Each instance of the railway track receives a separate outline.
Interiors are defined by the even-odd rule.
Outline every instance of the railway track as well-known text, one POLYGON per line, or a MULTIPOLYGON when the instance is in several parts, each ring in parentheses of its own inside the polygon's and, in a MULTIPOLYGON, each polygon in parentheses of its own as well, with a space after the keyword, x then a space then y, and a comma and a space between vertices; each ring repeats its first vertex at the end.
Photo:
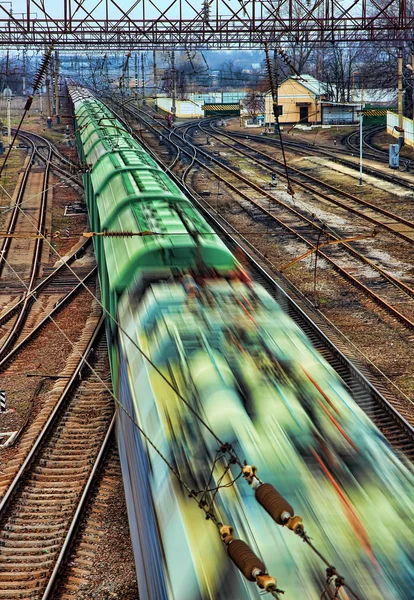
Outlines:
POLYGON ((112 398, 107 389, 109 368, 102 318, 96 327, 84 354, 97 374, 91 371, 82 358, 75 361, 70 378, 56 405, 3 498, 0 505, 0 594, 3 599, 15 598, 36 599, 47 598, 54 583, 54 578, 67 552, 88 495, 95 474, 103 457, 114 424, 112 398))
MULTIPOLYGON (((291 182, 314 194, 319 196, 326 201, 355 214, 371 222, 378 227, 381 227, 409 242, 414 242, 414 223, 402 216, 378 206, 359 197, 338 188, 299 170, 292 167, 288 167, 291 182), (322 191, 318 188, 329 191, 329 195, 322 191), (316 188, 308 184, 308 181, 317 186, 316 188), (299 177, 292 177, 292 173, 299 177), (338 197, 345 199, 339 201, 338 197)), ((212 127, 214 133, 212 134, 199 124, 200 129, 218 140, 227 147, 252 160, 266 170, 275 172, 274 163, 278 164, 281 168, 276 171, 280 177, 286 177, 282 169, 284 166, 282 162, 267 154, 259 151, 243 142, 237 141, 237 145, 240 145, 243 149, 236 148, 231 144, 220 139, 222 136, 231 140, 231 136, 212 127), (265 160, 258 160, 257 155, 261 156, 265 160)))
MULTIPOLYGON (((370 143, 373 136, 377 133, 384 130, 384 126, 375 126, 365 129, 362 138, 363 138, 364 156, 371 157, 375 160, 382 162, 388 163, 388 153, 385 151, 378 148, 370 143)), ((355 131, 344 137, 342 142, 350 151, 359 153, 359 131, 355 131)))
MULTIPOLYGON (((77 530, 77 535, 73 538, 65 557, 62 561, 50 587, 50 592, 44 600, 73 600, 77 595, 86 597, 90 592, 91 578, 94 579, 94 560, 103 560, 99 553, 102 548, 108 549, 106 530, 109 522, 111 527, 116 527, 116 515, 114 515, 114 499, 123 494, 122 477, 121 468, 115 440, 111 442, 103 465, 94 481, 92 494, 77 530)), ((119 564, 115 568, 119 570, 119 564)), ((96 597, 91 593, 90 597, 96 597)))
POLYGON ((0 250, 0 277, 2 277, 7 257, 14 238, 10 237, 17 232, 17 223, 20 213, 21 207, 24 201, 24 196, 33 164, 33 161, 36 154, 36 149, 35 144, 31 143, 29 156, 26 161, 23 171, 19 179, 17 189, 15 193, 15 201, 11 209, 9 220, 5 233, 8 234, 3 238, 0 250))
MULTIPOLYGON (((0 276, 4 278, 3 267, 8 263, 7 267, 11 274, 12 279, 6 283, 3 280, 3 290, 13 293, 13 286, 21 289, 21 299, 13 304, 12 308, 0 317, 0 325, 6 333, 1 339, 0 354, 0 362, 9 354, 13 345, 22 333, 35 296, 46 286, 63 279, 61 273, 65 265, 58 268, 44 281, 36 285, 37 278, 42 256, 43 238, 39 238, 22 240, 18 238, 6 237, 3 242, 0 254, 0 276), (21 267, 27 260, 27 254, 31 255, 31 261, 26 281, 21 267), (17 258, 8 261, 8 255, 14 250, 17 258), (4 325, 14 317, 13 325, 4 329, 4 325)), ((49 177, 52 166, 52 157, 55 156, 69 165, 69 161, 58 152, 48 140, 36 134, 21 132, 20 136, 29 144, 31 151, 25 170, 21 179, 7 229, 7 235, 27 235, 27 218, 22 218, 21 212, 28 216, 33 226, 33 232, 44 232, 47 206, 49 177), (44 163, 43 178, 37 184, 40 191, 39 197, 29 189, 29 177, 34 168, 35 159, 44 163), (39 144, 43 145, 47 155, 42 153, 39 144)), ((70 264, 77 256, 78 251, 70 257, 66 264, 70 264)), ((68 175, 65 170, 59 169, 63 174, 68 175)), ((38 179, 37 170, 34 175, 38 179)))
MULTIPOLYGON (((90 245, 90 240, 86 240, 69 255, 65 261, 62 261, 58 267, 46 267, 43 271, 43 277, 32 291, 32 298, 40 292, 45 291, 50 294, 57 293, 60 291, 70 291, 72 280, 74 284, 76 279, 71 273, 70 282, 66 273, 67 267, 83 255, 85 251, 90 245)), ((16 302, 12 301, 13 305, 9 309, 0 315, 0 327, 3 328, 6 323, 10 320, 24 300, 24 297, 16 302)), ((4 289, 9 295, 22 293, 25 294, 27 289, 20 281, 16 281, 13 286, 10 282, 4 289)))
MULTIPOLYGON (((224 182, 232 192, 242 199, 240 206, 257 222, 259 212, 262 216, 261 222, 264 227, 277 226, 282 228, 309 248, 316 250, 321 231, 325 231, 311 216, 307 216, 292 206, 283 202, 271 193, 264 190, 253 181, 247 178, 210 153, 195 146, 186 136, 186 131, 182 136, 175 132, 166 131, 167 140, 170 144, 173 136, 179 139, 181 144, 193 146, 193 154, 180 145, 177 153, 185 153, 192 161, 186 170, 186 175, 195 161, 214 177, 224 182), (279 209, 277 217, 269 207, 269 200, 276 206, 284 210, 281 216, 279 209), (212 162, 217 168, 213 169, 197 157, 197 153, 212 162), (254 191, 257 199, 253 199, 250 190, 254 191), (246 205, 254 207, 254 212, 248 209, 246 205), (218 172, 217 166, 226 173, 218 172)), ((414 328, 414 290, 403 282, 383 270, 357 250, 348 244, 341 243, 334 246, 325 246, 323 250, 319 249, 318 253, 344 278, 362 291, 411 330, 414 328), (345 257, 341 255, 341 247, 347 251, 345 257)), ((330 230, 327 234, 336 240, 345 237, 330 230)), ((187 130, 193 127, 200 127, 200 124, 186 126, 187 130)))
MULTIPOLYGON (((327 321, 321 312, 315 309, 296 287, 291 284, 283 275, 275 275, 265 258, 221 216, 194 190, 187 185, 186 180, 194 163, 199 162, 197 155, 198 149, 193 147, 191 152, 177 145, 176 154, 184 152, 189 159, 189 163, 180 177, 171 174, 213 225, 227 243, 241 251, 256 276, 285 309, 294 321, 307 333, 314 345, 327 361, 343 379, 355 401, 373 421, 383 433, 394 449, 403 453, 412 461, 414 460, 414 433, 412 407, 407 405, 406 398, 397 388, 390 388, 389 383, 372 363, 369 368, 364 364, 363 357, 358 358, 354 350, 350 349, 348 341, 327 321)), ((141 139, 147 151, 157 159, 153 150, 141 139)), ((145 118, 146 126, 152 127, 145 118)), ((170 137, 169 143, 175 144, 170 137)), ((157 138, 160 133, 156 131, 157 138)))
POLYGON ((97 272, 97 267, 95 266, 82 278, 76 279, 76 282, 68 292, 57 300, 51 309, 47 309, 43 312, 37 315, 37 324, 31 324, 27 327, 22 327, 18 333, 16 333, 13 340, 14 344, 11 349, 0 352, 0 373, 16 356, 40 331, 53 318, 72 300, 85 289, 85 285, 97 272))
MULTIPOLYGON (((293 150, 297 153, 301 153, 306 156, 313 155, 326 157, 329 160, 342 165, 348 168, 359 171, 359 161, 349 158, 351 152, 351 156, 359 156, 359 146, 350 146, 348 151, 337 147, 327 150, 325 146, 317 145, 303 141, 294 141, 286 134, 283 139, 284 146, 288 150, 293 150)), ((364 160, 363 171, 364 173, 400 186, 412 191, 414 190, 414 179, 395 171, 387 172, 382 169, 377 168, 364 160)), ((276 137, 261 136, 250 133, 242 133, 232 130, 227 130, 227 134, 232 138, 247 140, 247 137, 250 141, 260 145, 275 148, 280 148, 280 140, 276 137)), ((368 153, 364 150, 363 157, 370 160, 383 163, 388 165, 388 159, 384 159, 380 154, 368 153)), ((346 141, 348 137, 358 135, 358 132, 353 132, 347 136, 343 137, 343 142, 346 146, 346 141)), ((378 128, 374 130, 377 132, 378 128)))
POLYGON ((78 166, 62 154, 50 140, 38 134, 24 130, 19 130, 19 138, 21 138, 30 144, 36 144, 38 149, 37 154, 39 159, 46 164, 50 161, 50 168, 61 176, 72 181, 82 189, 83 185, 81 178, 75 174, 78 170, 78 166), (54 157, 55 161, 50 159, 54 157))
MULTIPOLYGON (((3 341, 0 351, 0 355, 4 355, 11 346, 16 336, 23 326, 31 303, 31 295, 33 291, 41 259, 43 244, 43 239, 39 237, 22 241, 13 237, 6 237, 3 241, 0 257, 0 277, 3 277, 4 286, 4 265, 12 274, 12 279, 17 276, 25 282, 26 290, 23 296, 23 300, 19 305, 19 313, 12 327, 3 341), (22 272, 22 267, 27 261, 26 252, 31 256, 28 273, 22 272), (14 253, 13 258, 10 262, 7 258, 12 249, 14 253)), ((13 236, 27 231, 26 219, 22 218, 21 213, 28 216, 29 221, 34 225, 34 231, 44 232, 47 205, 51 150, 49 150, 48 159, 40 180, 36 171, 33 175, 33 165, 35 157, 38 152, 37 147, 33 144, 32 151, 18 189, 6 234, 13 236), (29 179, 34 176, 33 187, 29 186, 29 179)))

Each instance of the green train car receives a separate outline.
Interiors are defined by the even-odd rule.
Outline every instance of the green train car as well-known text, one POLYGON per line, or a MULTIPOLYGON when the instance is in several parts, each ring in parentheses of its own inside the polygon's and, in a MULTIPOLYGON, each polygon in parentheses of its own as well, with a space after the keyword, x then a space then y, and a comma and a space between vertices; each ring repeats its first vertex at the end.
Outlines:
POLYGON ((134 286, 143 288, 153 281, 158 281, 192 269, 207 270, 219 274, 228 273, 236 268, 236 261, 205 220, 171 180, 105 106, 98 99, 88 96, 86 102, 75 100, 77 145, 81 162, 89 167, 83 176, 91 230, 101 232, 155 232, 141 237, 97 237, 94 241, 100 277, 103 302, 112 316, 116 317, 118 299, 125 289, 134 286))

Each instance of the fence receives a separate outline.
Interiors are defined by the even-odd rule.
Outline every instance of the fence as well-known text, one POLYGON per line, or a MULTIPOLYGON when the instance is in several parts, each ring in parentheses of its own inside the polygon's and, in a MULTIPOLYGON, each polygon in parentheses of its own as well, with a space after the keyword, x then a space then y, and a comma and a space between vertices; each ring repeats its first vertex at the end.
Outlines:
MULTIPOLYGON (((413 120, 403 116, 403 128, 404 144, 414 146, 414 124, 413 120)), ((397 138, 401 136, 401 132, 396 131, 396 127, 399 127, 399 115, 390 111, 387 111, 387 132, 392 136, 397 138)))

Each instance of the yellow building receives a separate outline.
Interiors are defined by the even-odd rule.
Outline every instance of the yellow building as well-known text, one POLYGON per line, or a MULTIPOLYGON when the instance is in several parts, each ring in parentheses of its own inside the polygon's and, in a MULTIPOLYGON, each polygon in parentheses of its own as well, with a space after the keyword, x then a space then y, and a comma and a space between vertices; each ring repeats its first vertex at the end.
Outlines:
MULTIPOLYGON (((312 124, 321 123, 321 102, 327 100, 326 85, 309 75, 301 75, 300 78, 296 76, 287 78, 279 87, 278 92, 279 120, 281 124, 312 124)), ((265 122, 268 124, 274 123, 273 107, 271 94, 269 91, 265 97, 265 122)))

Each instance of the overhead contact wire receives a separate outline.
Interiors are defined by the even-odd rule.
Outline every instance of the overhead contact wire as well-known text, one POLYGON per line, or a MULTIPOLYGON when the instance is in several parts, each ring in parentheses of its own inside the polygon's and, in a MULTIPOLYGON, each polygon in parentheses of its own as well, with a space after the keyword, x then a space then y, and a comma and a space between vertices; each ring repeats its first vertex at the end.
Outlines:
MULTIPOLYGON (((328 322, 338 333, 341 337, 347 341, 359 355, 377 371, 380 375, 386 379, 389 384, 411 404, 414 404, 414 401, 402 390, 380 369, 374 364, 372 360, 357 347, 348 336, 346 336, 324 313, 323 316, 328 322)), ((157 157, 151 148, 147 147, 143 141, 141 143, 146 146, 146 150, 150 153, 157 162, 162 165, 164 169, 168 169, 167 165, 164 164, 162 160, 157 157)), ((182 181, 183 185, 190 194, 195 193, 198 195, 196 191, 189 187, 185 181, 182 181)), ((319 217, 315 217, 328 229, 334 231, 319 217)), ((253 247, 255 251, 260 253, 263 259, 271 265, 275 266, 255 248, 253 247)), ((150 123, 141 117, 140 117, 149 127, 153 127, 150 123)), ((245 238, 241 236, 247 244, 251 246, 251 243, 245 238)), ((226 220, 227 225, 234 230, 234 227, 226 220)), ((302 201, 298 199, 299 203, 305 207, 302 201)), ((195 153, 198 152, 196 148, 192 146, 195 153)), ((175 177, 175 173, 171 172, 171 176, 175 177)), ((208 203, 203 198, 203 202, 208 203)), ((236 233, 240 233, 235 230, 236 233)))
POLYGON ((53 46, 50 46, 49 50, 44 56, 41 64, 35 78, 33 85, 33 89, 32 93, 28 98, 25 105, 23 113, 8 150, 4 160, 0 168, 0 178, 7 162, 14 144, 27 113, 30 109, 32 104, 34 95, 39 87, 50 62, 53 49, 53 46))
POLYGON ((285 174, 287 182, 287 190, 289 194, 293 197, 294 193, 290 180, 285 152, 283 138, 280 127, 279 115, 278 102, 278 82, 274 80, 274 74, 272 69, 270 59, 268 45, 266 41, 265 46, 265 52, 268 75, 272 98, 273 110, 275 121, 277 128, 280 141, 283 160, 285 170, 285 174))
MULTIPOLYGON (((113 398, 117 406, 124 412, 151 447, 163 461, 188 493, 190 498, 196 501, 198 505, 205 513, 207 518, 212 520, 218 528, 222 525, 217 519, 211 505, 207 507, 200 502, 196 496, 196 492, 187 485, 178 472, 156 446, 130 413, 124 406, 87 360, 84 354, 79 351, 60 327, 53 317, 49 317, 59 331, 94 374, 113 398)), ((67 265, 70 270, 81 283, 102 309, 105 314, 110 317, 126 337, 130 340, 133 345, 163 379, 167 384, 187 406, 197 419, 202 423, 221 446, 223 451, 227 451, 231 457, 231 463, 227 465, 226 470, 218 481, 222 481, 229 470, 232 462, 242 466, 241 462, 231 446, 222 443, 212 430, 191 406, 188 402, 158 368, 122 327, 116 319, 112 316, 98 299, 80 279, 69 265, 67 265)), ((328 561, 316 549, 310 542, 308 536, 304 534, 303 539, 312 549, 326 564, 330 566, 328 561)), ((27 285, 13 268, 7 260, 5 262, 20 281, 27 290, 27 285)), ((44 235, 35 227, 36 230, 57 255, 60 256, 44 235)), ((238 477, 224 486, 217 486, 217 490, 223 487, 230 487, 242 474, 241 472, 238 477)), ((349 586, 344 582, 342 585, 347 588, 354 597, 358 599, 349 586)), ((215 488, 205 490, 204 494, 214 490, 215 488)), ((35 296, 35 302, 41 302, 35 296)), ((26 217, 25 211, 21 211, 25 217, 26 217)))
MULTIPOLYGON (((58 324, 52 316, 48 316, 50 320, 73 349, 96 377, 113 399, 116 404, 127 416, 152 448, 163 461, 185 489, 188 493, 189 497, 193 499, 199 504, 196 494, 186 483, 179 473, 158 448, 151 439, 145 432, 133 416, 117 397, 112 390, 88 361, 86 355, 78 350, 76 346, 58 324)), ((24 281, 9 262, 5 259, 7 265, 26 289, 30 290, 24 281)), ((205 511, 208 516, 217 526, 222 525, 215 518, 214 514, 210 515, 205 511)), ((35 302, 42 302, 35 295, 34 297, 35 302)))
MULTIPOLYGON (((187 407, 195 417, 209 432, 214 438, 220 447, 228 447, 214 432, 211 428, 191 405, 189 402, 155 364, 151 359, 129 334, 125 331, 117 319, 111 315, 102 303, 87 286, 77 275, 70 265, 67 265, 68 270, 72 273, 85 288, 102 309, 106 317, 110 318, 117 326, 120 332, 121 331, 163 380, 174 392, 177 396, 187 407)), ((62 258, 50 242, 38 228, 32 223, 30 219, 20 207, 18 207, 21 212, 29 221, 36 231, 49 246, 52 250, 60 259, 62 258)), ((234 450, 231 447, 230 452, 231 455, 236 457, 234 450)), ((241 467, 242 463, 241 460, 237 457, 237 462, 241 467)))

